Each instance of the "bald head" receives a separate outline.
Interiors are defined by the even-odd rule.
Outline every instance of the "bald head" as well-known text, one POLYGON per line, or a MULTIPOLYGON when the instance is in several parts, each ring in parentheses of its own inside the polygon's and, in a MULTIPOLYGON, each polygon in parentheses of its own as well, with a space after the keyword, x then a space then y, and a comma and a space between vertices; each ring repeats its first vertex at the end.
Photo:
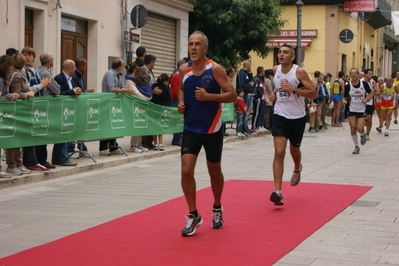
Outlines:
POLYGON ((62 65, 62 71, 66 73, 67 75, 71 77, 73 74, 75 70, 75 63, 74 61, 70 59, 66 59, 66 61, 65 59, 62 65))

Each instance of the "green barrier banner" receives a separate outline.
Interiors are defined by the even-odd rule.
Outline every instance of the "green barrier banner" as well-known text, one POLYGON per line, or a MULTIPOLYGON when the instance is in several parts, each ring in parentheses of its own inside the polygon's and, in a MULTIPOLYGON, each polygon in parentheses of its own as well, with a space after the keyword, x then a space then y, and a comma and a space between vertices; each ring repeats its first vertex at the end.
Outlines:
MULTIPOLYGON (((183 124, 183 115, 179 114, 176 107, 161 106, 139 98, 125 94, 105 93, 87 93, 77 96, 50 96, 14 101, 0 100, 0 148, 9 148, 68 142, 78 140, 83 141, 96 140, 129 136, 139 136, 176 133, 182 132, 183 124)), ((234 103, 229 104, 223 104, 223 121, 234 121, 234 103)))

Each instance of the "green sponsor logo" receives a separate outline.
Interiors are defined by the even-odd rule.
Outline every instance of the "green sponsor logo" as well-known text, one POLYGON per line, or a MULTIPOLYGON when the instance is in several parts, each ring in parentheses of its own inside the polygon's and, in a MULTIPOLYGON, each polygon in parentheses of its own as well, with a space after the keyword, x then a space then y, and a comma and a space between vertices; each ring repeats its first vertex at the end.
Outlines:
POLYGON ((41 101, 35 101, 32 106, 32 117, 31 115, 32 123, 31 132, 32 136, 41 136, 46 135, 48 134, 49 122, 48 114, 49 106, 49 102, 48 100, 45 100, 41 101))
POLYGON ((76 117, 76 101, 74 100, 63 100, 62 103, 62 129, 61 133, 70 133, 74 132, 76 117))
POLYGON ((119 99, 112 99, 110 102, 111 125, 113 130, 114 129, 125 128, 125 124, 122 106, 121 100, 119 99))
POLYGON ((87 117, 86 130, 88 131, 92 131, 99 130, 100 120, 100 100, 98 99, 89 99, 87 102, 87 117))
POLYGON ((133 105, 133 122, 134 128, 148 128, 148 105, 142 104, 138 104, 134 102, 133 105))
POLYGON ((11 137, 15 135, 16 131, 15 122, 16 124, 16 119, 15 115, 16 107, 15 102, 11 103, 7 103, 8 105, 7 111, 6 111, 2 109, 4 103, 3 101, 1 106, 0 104, 0 138, 11 137), (10 105, 12 105, 11 109, 10 105))
POLYGON ((171 110, 164 108, 161 111, 161 115, 159 120, 161 127, 169 127, 169 125, 173 117, 172 112, 171 110))

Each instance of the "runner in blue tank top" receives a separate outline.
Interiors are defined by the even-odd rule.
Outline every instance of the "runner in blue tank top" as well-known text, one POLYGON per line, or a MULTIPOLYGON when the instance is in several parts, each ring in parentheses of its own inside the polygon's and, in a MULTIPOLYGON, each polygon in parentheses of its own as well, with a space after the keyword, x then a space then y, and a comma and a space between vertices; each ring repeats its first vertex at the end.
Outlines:
POLYGON ((182 174, 181 181, 182 187, 189 209, 189 213, 186 217, 186 224, 182 231, 182 236, 190 236, 194 234, 197 227, 203 223, 202 218, 198 212, 196 204, 196 185, 194 175, 197 158, 202 146, 206 154, 208 171, 210 175, 212 189, 214 198, 212 228, 217 229, 222 228, 224 224, 221 201, 224 179, 221 169, 221 158, 223 142, 222 113, 222 103, 236 102, 236 94, 223 68, 213 61, 206 58, 206 54, 208 47, 208 39, 203 32, 196 31, 190 35, 188 44, 190 57, 191 61, 179 67, 179 71, 181 82, 178 98, 179 102, 178 107, 178 112, 184 115, 184 127, 181 150, 182 174))

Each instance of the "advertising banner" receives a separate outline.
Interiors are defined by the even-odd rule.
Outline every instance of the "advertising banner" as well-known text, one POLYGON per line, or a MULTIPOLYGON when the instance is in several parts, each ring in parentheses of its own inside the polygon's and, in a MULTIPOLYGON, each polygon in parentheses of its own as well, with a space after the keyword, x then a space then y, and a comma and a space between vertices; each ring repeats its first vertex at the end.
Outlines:
POLYGON ((343 6, 343 11, 346 12, 374 12, 375 10, 375 0, 364 0, 358 1, 360 0, 345 0, 343 6))
MULTIPOLYGON (((130 136, 137 136, 167 134, 182 132, 183 126, 183 115, 179 114, 176 107, 161 106, 139 98, 125 94, 103 93, 87 93, 77 96, 48 96, 23 100, 11 101, 4 100, 0 101, 0 148, 8 148, 60 143, 72 141, 84 141, 97 140, 130 136)), ((224 121, 233 121, 235 116, 234 103, 222 105, 224 121)))

